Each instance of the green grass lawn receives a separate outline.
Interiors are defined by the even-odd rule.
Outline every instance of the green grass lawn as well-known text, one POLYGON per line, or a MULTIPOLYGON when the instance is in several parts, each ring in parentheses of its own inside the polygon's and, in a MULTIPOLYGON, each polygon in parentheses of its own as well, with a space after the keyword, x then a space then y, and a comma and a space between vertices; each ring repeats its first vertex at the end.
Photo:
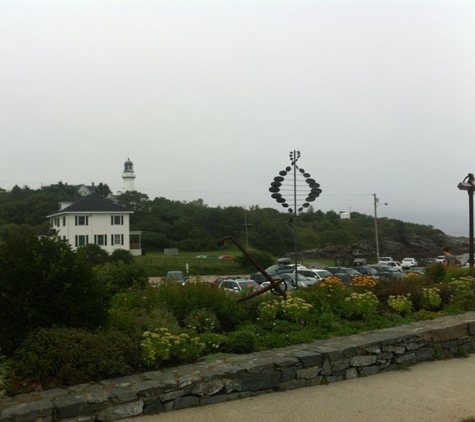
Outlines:
POLYGON ((241 273, 243 270, 233 261, 214 259, 206 259, 196 258, 201 255, 214 256, 229 255, 235 257, 243 253, 237 249, 228 248, 217 251, 197 252, 180 252, 176 255, 166 255, 162 252, 152 252, 140 257, 135 257, 136 261, 143 264, 149 277, 160 277, 165 275, 167 271, 180 270, 192 276, 207 275, 225 275, 241 273))
MULTIPOLYGON (((150 252, 143 256, 135 257, 136 261, 143 264, 149 277, 161 277, 165 275, 167 271, 180 270, 192 276, 209 275, 227 275, 242 274, 244 270, 233 261, 214 259, 207 259, 197 258, 197 256, 213 256, 218 257, 222 255, 229 255, 235 257, 242 255, 242 253, 239 249, 230 247, 216 251, 192 252, 185 252, 179 251, 177 255, 166 255, 162 252, 150 252)), ((334 265, 334 261, 330 260, 324 260, 308 259, 302 263, 308 267, 318 267, 322 265, 334 265)), ((276 257, 275 262, 278 262, 276 257)), ((257 270, 250 272, 257 272, 257 270)))

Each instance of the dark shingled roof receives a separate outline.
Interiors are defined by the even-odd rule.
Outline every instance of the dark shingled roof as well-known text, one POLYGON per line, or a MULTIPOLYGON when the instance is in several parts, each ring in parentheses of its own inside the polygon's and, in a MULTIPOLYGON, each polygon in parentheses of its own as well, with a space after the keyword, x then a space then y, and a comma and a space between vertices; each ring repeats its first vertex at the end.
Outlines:
POLYGON ((109 199, 101 198, 95 195, 89 195, 80 199, 69 206, 63 209, 52 214, 55 215, 64 213, 77 212, 122 212, 133 213, 131 211, 109 199))

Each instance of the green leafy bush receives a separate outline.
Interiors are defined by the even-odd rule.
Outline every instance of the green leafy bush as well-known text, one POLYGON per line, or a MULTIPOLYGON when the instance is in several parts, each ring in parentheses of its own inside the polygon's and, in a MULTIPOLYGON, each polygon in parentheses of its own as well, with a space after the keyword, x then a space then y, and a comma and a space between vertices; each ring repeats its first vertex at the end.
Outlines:
POLYGON ((121 262, 127 265, 134 264, 135 260, 133 256, 130 252, 130 251, 123 249, 116 249, 111 253, 109 258, 110 262, 115 263, 121 262))
POLYGON ((221 329, 219 321, 213 311, 208 309, 196 309, 191 311, 190 314, 185 317, 184 322, 185 327, 193 330, 200 334, 203 333, 219 332, 221 329))
POLYGON ((109 313, 109 327, 117 330, 125 334, 138 341, 140 341, 143 331, 152 331, 158 327, 164 327, 173 332, 180 332, 180 326, 178 321, 173 314, 163 307, 155 307, 149 310, 143 309, 128 310, 117 308, 112 308, 109 313))
POLYGON ((94 269, 96 276, 103 284, 111 297, 116 294, 125 291, 134 286, 138 287, 140 289, 144 289, 148 284, 148 277, 143 266, 139 264, 125 264, 121 261, 114 263, 109 262, 104 264, 95 266, 94 269))
POLYGON ((233 352, 239 354, 244 354, 253 352, 256 348, 257 344, 257 339, 256 334, 251 331, 247 330, 238 330, 240 331, 235 331, 229 334, 226 345, 233 352))
POLYGON ((71 385, 126 375, 140 369, 139 350, 138 343, 134 343, 129 337, 116 331, 99 331, 95 333, 75 328, 58 328, 42 328, 29 335, 14 355, 14 369, 21 377, 29 383, 39 384, 44 388, 71 385))
POLYGON ((103 264, 110 261, 110 257, 106 250, 105 250, 98 245, 92 243, 79 247, 76 252, 80 258, 92 266, 103 264))
POLYGON ((208 283, 199 282, 197 283, 187 283, 183 286, 172 282, 162 282, 155 290, 154 297, 157 305, 164 306, 172 312, 178 320, 182 326, 186 326, 185 320, 190 313, 198 309, 207 309, 212 311, 218 319, 222 329, 226 332, 231 331, 246 318, 246 311, 236 301, 236 297, 220 289, 211 288, 208 283))
POLYGON ((440 289, 436 287, 426 288, 422 288, 422 308, 426 310, 435 310, 439 309, 442 303, 442 299, 440 295, 440 289))
POLYGON ((191 336, 185 332, 177 335, 173 334, 166 328, 159 328, 153 332, 147 331, 143 333, 143 339, 140 344, 142 352, 142 357, 145 363, 149 367, 158 368, 164 361, 173 360, 182 363, 190 363, 195 361, 201 356, 207 346, 196 336, 191 336))
POLYGON ((329 308, 336 315, 341 315, 344 311, 345 306, 346 308, 345 299, 348 296, 347 287, 343 285, 340 279, 332 276, 319 283, 318 285, 314 285, 307 289, 300 289, 297 291, 292 293, 292 296, 302 298, 313 307, 312 311, 316 313, 326 312, 329 308))
POLYGON ((2 398, 6 393, 7 386, 9 385, 10 363, 5 357, 0 355, 0 398, 2 398))
POLYGON ((205 344, 204 353, 208 354, 215 353, 219 352, 225 346, 227 339, 226 335, 208 332, 199 335, 201 342, 205 344))
POLYGON ((67 243, 46 238, 16 236, 10 238, 6 243, 0 244, 0 343, 4 352, 9 356, 19 346, 29 332, 35 331, 38 327, 50 327, 56 324, 72 327, 84 327, 94 329, 105 324, 109 300, 105 286, 94 275, 89 264, 74 252, 67 243))
POLYGON ((358 293, 354 292, 345 298, 345 301, 348 305, 345 310, 345 315, 349 318, 363 318, 375 313, 377 310, 379 305, 379 301, 375 294, 371 291, 367 291, 363 293, 358 293))
POLYGON ((395 311, 401 315, 405 315, 411 312, 413 306, 410 293, 404 295, 390 295, 387 302, 390 307, 395 311))

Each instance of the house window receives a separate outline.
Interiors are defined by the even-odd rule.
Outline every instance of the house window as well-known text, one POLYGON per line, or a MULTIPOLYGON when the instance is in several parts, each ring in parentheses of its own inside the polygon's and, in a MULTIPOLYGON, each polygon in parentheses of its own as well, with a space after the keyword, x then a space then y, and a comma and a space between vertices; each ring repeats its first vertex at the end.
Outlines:
POLYGON ((112 215, 111 218, 111 225, 122 225, 124 224, 123 215, 112 215))
POLYGON ((75 246, 78 247, 87 245, 89 243, 88 239, 88 235, 76 235, 75 238, 75 246))
POLYGON ((66 226, 66 218, 64 215, 62 218, 62 225, 65 226, 66 226))
POLYGON ((75 224, 76 226, 81 225, 88 225, 88 216, 75 216, 75 224))
POLYGON ((94 242, 96 245, 103 246, 107 246, 107 235, 94 235, 94 242))
POLYGON ((111 245, 123 245, 124 243, 124 235, 122 234, 112 234, 111 237, 111 245))

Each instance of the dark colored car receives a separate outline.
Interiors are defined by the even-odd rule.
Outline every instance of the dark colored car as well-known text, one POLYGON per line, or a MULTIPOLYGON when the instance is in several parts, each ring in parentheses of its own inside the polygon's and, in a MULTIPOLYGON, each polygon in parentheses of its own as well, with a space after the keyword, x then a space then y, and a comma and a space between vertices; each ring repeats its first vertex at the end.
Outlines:
POLYGON ((355 269, 363 275, 366 276, 370 276, 377 277, 377 271, 374 267, 366 266, 356 266, 355 269))
POLYGON ((339 277, 343 284, 348 286, 351 285, 351 279, 352 279, 351 275, 344 271, 343 271, 341 267, 325 267, 324 269, 328 271, 334 276, 339 277))
POLYGON ((269 281, 267 279, 262 273, 259 272, 251 274, 249 278, 254 281, 255 281, 260 284, 264 282, 269 281))
POLYGON ((164 279, 166 281, 171 281, 179 283, 183 285, 185 284, 188 279, 189 278, 184 275, 183 271, 168 271, 164 279))

